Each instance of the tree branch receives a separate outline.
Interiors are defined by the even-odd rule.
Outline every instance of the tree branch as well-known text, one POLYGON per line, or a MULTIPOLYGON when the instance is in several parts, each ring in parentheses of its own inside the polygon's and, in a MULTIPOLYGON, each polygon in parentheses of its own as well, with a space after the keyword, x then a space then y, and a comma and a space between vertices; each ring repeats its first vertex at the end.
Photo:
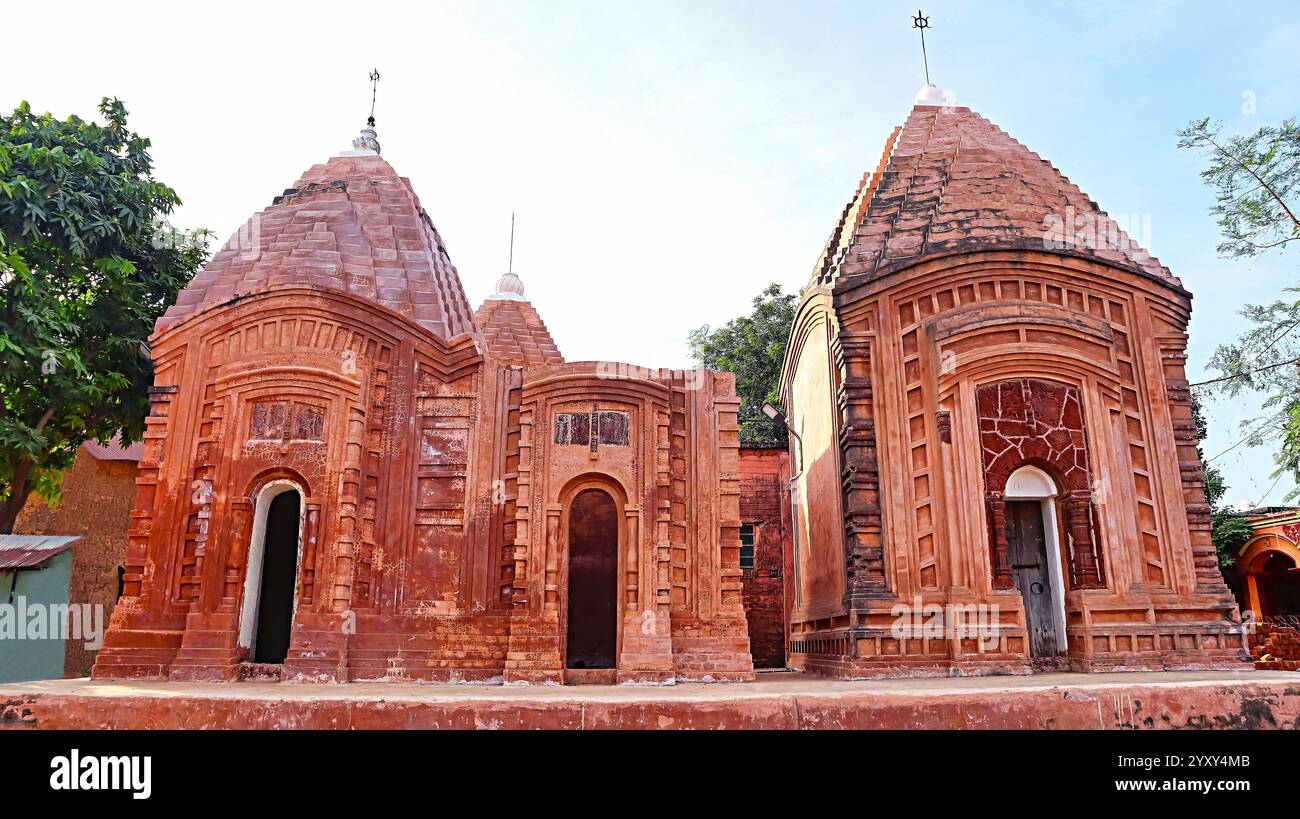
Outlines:
POLYGON ((46 411, 38 422, 35 428, 38 433, 43 432, 43 430, 55 413, 58 404, 52 404, 46 411))
POLYGON ((1207 135, 1205 138, 1221 155, 1230 159, 1242 169, 1253 177, 1269 194, 1283 210, 1296 226, 1300 228, 1300 221, 1290 209, 1282 197, 1275 191, 1271 185, 1252 169, 1216 142, 1213 137, 1207 135))

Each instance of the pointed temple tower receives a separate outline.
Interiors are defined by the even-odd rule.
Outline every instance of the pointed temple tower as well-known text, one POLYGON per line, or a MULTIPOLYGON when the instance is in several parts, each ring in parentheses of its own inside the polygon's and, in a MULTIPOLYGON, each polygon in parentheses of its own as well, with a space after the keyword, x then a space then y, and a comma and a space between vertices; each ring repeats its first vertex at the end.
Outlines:
POLYGON ((803 441, 795 449, 796 590, 790 651, 795 667, 844 677, 1009 673, 1065 668, 1088 671, 1233 667, 1245 658, 1238 610, 1218 571, 1184 366, 1191 296, 1174 276, 1053 167, 967 107, 947 107, 939 90, 928 85, 843 213, 803 295, 784 366, 782 389, 791 427, 803 441))
POLYGON ((515 273, 507 273, 498 280, 495 293, 486 300, 476 313, 475 320, 485 339, 489 352, 498 363, 521 368, 563 364, 564 360, 539 314, 527 300, 522 282, 515 273))
POLYGON ((740 680, 753 676, 741 596, 735 377, 703 371, 648 370, 612 363, 565 363, 517 277, 509 273, 475 316, 441 238, 410 187, 383 158, 372 126, 346 152, 314 167, 234 236, 160 318, 151 344, 156 370, 122 597, 94 669, 94 677, 225 681, 248 676, 310 681, 400 679, 529 682, 740 680))

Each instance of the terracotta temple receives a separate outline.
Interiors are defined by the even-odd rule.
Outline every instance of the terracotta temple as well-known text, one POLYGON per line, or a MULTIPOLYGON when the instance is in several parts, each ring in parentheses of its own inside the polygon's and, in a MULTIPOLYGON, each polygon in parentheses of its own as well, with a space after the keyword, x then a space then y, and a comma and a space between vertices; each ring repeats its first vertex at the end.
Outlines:
POLYGON ((1238 607, 1217 568, 1184 366, 1192 295, 1058 170, 983 118, 927 85, 842 214, 802 296, 781 376, 790 453, 752 451, 742 464, 733 375, 565 360, 514 273, 474 312, 442 240, 409 185, 383 158, 372 127, 346 152, 312 168, 227 243, 159 321, 151 343, 156 372, 125 567, 124 591, 92 673, 98 678, 472 681, 518 683, 729 681, 753 679, 755 662, 850 677, 1243 667, 1248 658, 1238 607))
POLYGON ((126 563, 124 593, 94 668, 94 677, 211 680, 266 676, 305 681, 379 680, 660 683, 753 678, 742 592, 737 411, 733 375, 696 370, 651 370, 615 363, 565 362, 517 276, 508 273, 478 312, 470 308, 447 249, 409 184, 383 159, 372 127, 348 151, 312 168, 229 241, 159 320, 151 344, 156 371, 126 563))
POLYGON ((1247 658, 1237 605, 1217 569, 1184 368, 1191 297, 1177 279, 1055 168, 970 109, 950 105, 929 85, 843 212, 803 294, 784 368, 782 391, 795 441, 795 577, 789 662, 798 668, 849 677, 1032 672, 1038 668, 1087 671, 1236 667, 1247 658))

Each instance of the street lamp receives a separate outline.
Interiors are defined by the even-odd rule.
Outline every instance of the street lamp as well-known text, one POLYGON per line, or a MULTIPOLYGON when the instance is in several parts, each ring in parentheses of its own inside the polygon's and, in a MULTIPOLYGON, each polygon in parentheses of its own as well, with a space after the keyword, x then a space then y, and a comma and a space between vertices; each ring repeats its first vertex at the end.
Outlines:
POLYGON ((802 448, 802 438, 791 426, 785 414, 777 407, 770 402, 763 405, 762 411, 771 421, 784 427, 795 440, 797 444, 797 463, 798 469, 791 479, 792 483, 797 476, 802 474, 804 462, 802 448))

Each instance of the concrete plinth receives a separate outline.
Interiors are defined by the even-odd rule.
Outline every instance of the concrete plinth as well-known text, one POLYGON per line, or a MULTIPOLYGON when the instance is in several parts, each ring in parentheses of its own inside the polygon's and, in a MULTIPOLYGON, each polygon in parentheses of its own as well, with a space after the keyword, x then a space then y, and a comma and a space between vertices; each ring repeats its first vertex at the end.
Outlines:
POLYGON ((0 728, 182 729, 211 728, 251 729, 479 729, 816 729, 919 728, 1044 729, 1297 728, 1300 715, 1300 674, 1294 672, 1142 672, 1110 675, 1050 674, 1021 677, 890 680, 847 682, 821 679, 792 673, 761 674, 756 682, 732 684, 688 684, 659 688, 639 686, 507 686, 388 683, 317 685, 257 682, 238 683, 54 681, 0 685, 0 728))

